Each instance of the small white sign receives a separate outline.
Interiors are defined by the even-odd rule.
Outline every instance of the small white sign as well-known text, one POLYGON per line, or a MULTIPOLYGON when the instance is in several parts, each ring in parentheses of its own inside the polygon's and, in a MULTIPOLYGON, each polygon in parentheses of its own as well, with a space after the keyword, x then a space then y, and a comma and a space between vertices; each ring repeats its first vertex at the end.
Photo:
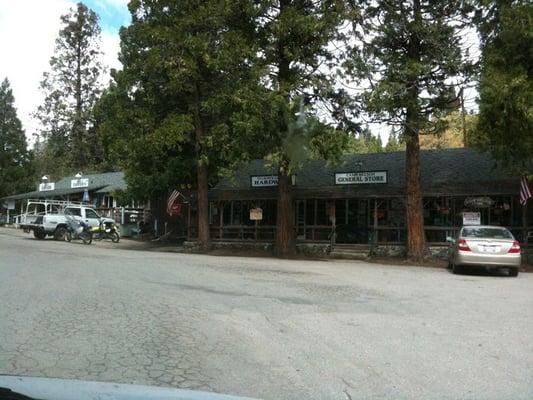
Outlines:
POLYGON ((15 200, 7 200, 4 204, 4 208, 5 208, 9 210, 14 210, 15 208, 15 200))
POLYGON ((262 220, 262 209, 260 208, 254 208, 250 209, 250 220, 262 220))
POLYGON ((278 176, 276 175, 260 175, 258 176, 251 176, 251 186, 254 187, 264 187, 277 186, 278 184, 278 176))
POLYGON ((82 178, 78 179, 75 179, 71 180, 71 188, 84 188, 89 186, 89 179, 87 178, 82 178))
POLYGON ((45 182, 47 183, 43 183, 39 184, 39 191, 51 191, 55 189, 55 183, 53 182, 45 182))
POLYGON ((481 216, 480 212, 463 212, 463 225, 480 225, 481 223, 481 216))
POLYGON ((360 172, 338 173, 335 174, 335 184, 341 185, 362 184, 387 184, 387 171, 362 171, 360 172))

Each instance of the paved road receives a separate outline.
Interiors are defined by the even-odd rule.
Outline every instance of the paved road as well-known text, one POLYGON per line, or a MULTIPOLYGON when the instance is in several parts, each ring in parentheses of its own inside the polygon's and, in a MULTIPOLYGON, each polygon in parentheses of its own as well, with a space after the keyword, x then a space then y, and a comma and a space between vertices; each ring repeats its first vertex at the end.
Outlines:
POLYGON ((113 249, 109 246, 39 241, 4 229, 0 231, 0 373, 161 385, 205 390, 270 399, 533 399, 533 274, 522 274, 517 278, 486 276, 455 276, 442 269, 372 265, 361 262, 318 262, 249 258, 217 257, 113 249))

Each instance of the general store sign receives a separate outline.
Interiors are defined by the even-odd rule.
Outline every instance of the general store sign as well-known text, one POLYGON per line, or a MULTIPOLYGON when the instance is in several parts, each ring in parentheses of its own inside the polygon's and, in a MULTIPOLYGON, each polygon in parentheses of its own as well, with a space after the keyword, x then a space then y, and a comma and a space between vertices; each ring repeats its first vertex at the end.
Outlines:
POLYGON ((254 187, 266 187, 277 186, 278 184, 278 176, 276 175, 259 175, 257 176, 251 176, 251 186, 254 187))
POLYGON ((87 178, 82 178, 78 179, 75 179, 71 180, 71 188, 84 188, 89 186, 89 179, 87 178))
POLYGON ((481 216, 480 212, 463 212, 463 225, 480 225, 481 223, 481 216))
POLYGON ((53 191, 55 188, 55 183, 53 182, 45 182, 47 183, 43 183, 39 184, 39 191, 53 191))
POLYGON ((335 173, 335 184, 341 185, 364 184, 387 184, 387 171, 361 171, 359 172, 335 173))

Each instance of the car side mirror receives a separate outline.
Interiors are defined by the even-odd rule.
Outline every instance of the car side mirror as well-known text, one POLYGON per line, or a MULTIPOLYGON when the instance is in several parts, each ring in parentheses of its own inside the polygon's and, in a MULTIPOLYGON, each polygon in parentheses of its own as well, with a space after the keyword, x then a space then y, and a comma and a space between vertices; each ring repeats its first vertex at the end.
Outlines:
POLYGON ((454 244, 456 241, 453 237, 449 236, 446 237, 446 242, 448 242, 452 244, 454 244))

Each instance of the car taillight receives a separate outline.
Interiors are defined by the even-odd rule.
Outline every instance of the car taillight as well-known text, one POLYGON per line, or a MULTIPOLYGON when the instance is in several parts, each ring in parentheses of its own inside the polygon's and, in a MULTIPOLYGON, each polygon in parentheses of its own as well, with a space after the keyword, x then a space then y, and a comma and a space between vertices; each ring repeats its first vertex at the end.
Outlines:
POLYGON ((520 253, 521 249, 520 247, 520 243, 518 241, 514 241, 508 252, 509 253, 520 253))
POLYGON ((464 239, 459 239, 457 243, 458 247, 459 250, 464 251, 471 251, 471 250, 464 239))

